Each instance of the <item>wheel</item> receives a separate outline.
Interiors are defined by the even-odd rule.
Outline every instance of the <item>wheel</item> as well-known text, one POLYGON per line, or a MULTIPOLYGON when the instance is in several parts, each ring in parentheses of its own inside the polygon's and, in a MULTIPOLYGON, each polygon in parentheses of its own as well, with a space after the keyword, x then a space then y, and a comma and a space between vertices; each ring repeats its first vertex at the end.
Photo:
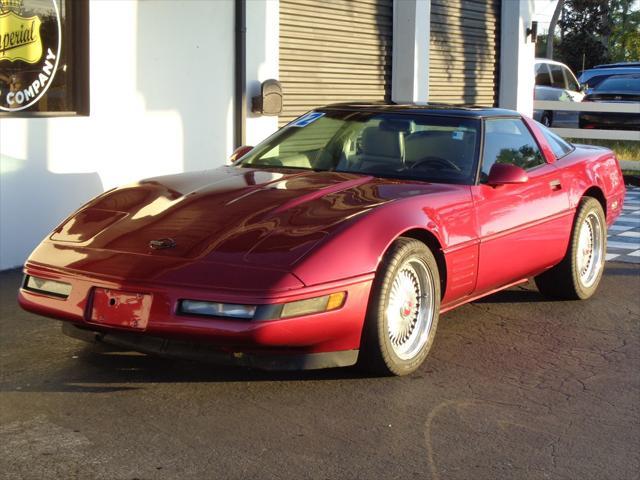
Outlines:
POLYGON ((583 197, 580 203, 574 222, 567 254, 561 263, 534 278, 540 293, 550 297, 564 299, 587 299, 594 294, 601 280, 604 265, 606 248, 606 222, 603 209, 599 201, 591 197, 583 197))
POLYGON ((547 127, 551 127, 552 125, 552 113, 549 111, 545 111, 542 116, 541 121, 542 124, 547 127))
POLYGON ((432 345, 437 326, 440 303, 440 278, 436 261, 431 251, 420 241, 408 238, 399 238, 391 246, 384 256, 375 278, 364 327, 359 358, 360 367, 378 374, 387 375, 407 375, 416 370, 424 361, 432 345))

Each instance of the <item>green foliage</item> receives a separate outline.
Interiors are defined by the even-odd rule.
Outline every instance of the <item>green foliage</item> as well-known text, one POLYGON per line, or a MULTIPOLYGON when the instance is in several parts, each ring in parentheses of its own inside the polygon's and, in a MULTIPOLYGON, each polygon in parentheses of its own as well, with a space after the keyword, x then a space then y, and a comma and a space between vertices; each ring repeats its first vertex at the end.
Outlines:
POLYGON ((570 143, 602 146, 613 150, 616 154, 619 160, 636 161, 640 163, 640 141, 633 141, 590 139, 578 139, 566 138, 570 143))
POLYGON ((614 62, 631 61, 636 61, 640 60, 640 9, 633 7, 639 5, 632 0, 611 0, 611 21, 612 25, 611 34, 609 38, 609 51, 610 61, 614 62))
POLYGON ((558 23, 564 34, 564 39, 556 48, 556 57, 561 61, 567 64, 575 72, 603 63, 640 60, 640 11, 638 7, 638 3, 633 0, 566 0, 563 17, 558 23))
POLYGON ((559 59, 568 65, 575 72, 592 67, 598 64, 607 62, 609 58, 605 39, 610 33, 609 16, 611 0, 566 0, 563 18, 558 22, 564 33, 564 38, 562 42, 557 48, 557 55, 559 59))
POLYGON ((546 50, 548 35, 546 34, 539 34, 535 45, 535 54, 536 58, 545 58, 546 56, 546 50))

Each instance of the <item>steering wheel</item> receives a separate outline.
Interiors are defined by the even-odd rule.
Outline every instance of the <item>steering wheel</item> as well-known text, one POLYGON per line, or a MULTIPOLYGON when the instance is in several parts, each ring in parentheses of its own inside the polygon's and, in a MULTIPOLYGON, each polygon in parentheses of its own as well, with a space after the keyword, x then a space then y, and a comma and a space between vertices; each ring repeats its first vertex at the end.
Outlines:
POLYGON ((421 165, 432 164, 436 165, 438 164, 443 166, 446 168, 452 168, 458 172, 461 172, 461 170, 456 164, 449 160, 441 157, 435 156, 426 156, 419 160, 414 163, 410 168, 413 169, 417 168, 421 165))

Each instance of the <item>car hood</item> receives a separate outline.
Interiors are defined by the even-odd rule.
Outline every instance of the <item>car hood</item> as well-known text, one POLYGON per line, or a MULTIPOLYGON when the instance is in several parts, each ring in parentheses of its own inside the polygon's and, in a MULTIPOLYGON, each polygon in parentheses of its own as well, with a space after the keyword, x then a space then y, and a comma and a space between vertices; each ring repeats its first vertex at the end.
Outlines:
POLYGON ((50 238, 55 244, 79 249, 134 253, 148 256, 198 259, 220 263, 271 266, 284 269, 292 265, 326 237, 352 219, 386 203, 401 197, 438 189, 438 185, 382 179, 366 176, 333 172, 316 172, 285 169, 267 170, 232 167, 222 167, 214 170, 180 174, 146 180, 110 191, 98 197, 79 210, 55 230, 50 238))

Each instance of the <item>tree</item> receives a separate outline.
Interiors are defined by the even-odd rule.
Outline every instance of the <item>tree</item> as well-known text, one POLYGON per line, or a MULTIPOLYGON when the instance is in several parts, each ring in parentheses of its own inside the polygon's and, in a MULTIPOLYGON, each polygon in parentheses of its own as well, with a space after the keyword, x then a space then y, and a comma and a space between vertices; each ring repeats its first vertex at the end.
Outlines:
POLYGON ((610 60, 618 62, 623 61, 636 61, 640 60, 640 8, 634 9, 634 0, 611 0, 611 21, 612 27, 608 43, 610 60))
POLYGON ((551 19, 548 32, 546 48, 546 58, 553 59, 554 38, 555 30, 557 24, 559 20, 564 4, 564 0, 558 0, 557 4, 551 19))
POLYGON ((597 64, 606 63, 609 58, 607 40, 611 32, 611 27, 609 17, 611 3, 618 0, 565 0, 565 8, 563 18, 558 22, 564 32, 564 39, 558 47, 558 57, 574 71, 590 68, 597 64))

